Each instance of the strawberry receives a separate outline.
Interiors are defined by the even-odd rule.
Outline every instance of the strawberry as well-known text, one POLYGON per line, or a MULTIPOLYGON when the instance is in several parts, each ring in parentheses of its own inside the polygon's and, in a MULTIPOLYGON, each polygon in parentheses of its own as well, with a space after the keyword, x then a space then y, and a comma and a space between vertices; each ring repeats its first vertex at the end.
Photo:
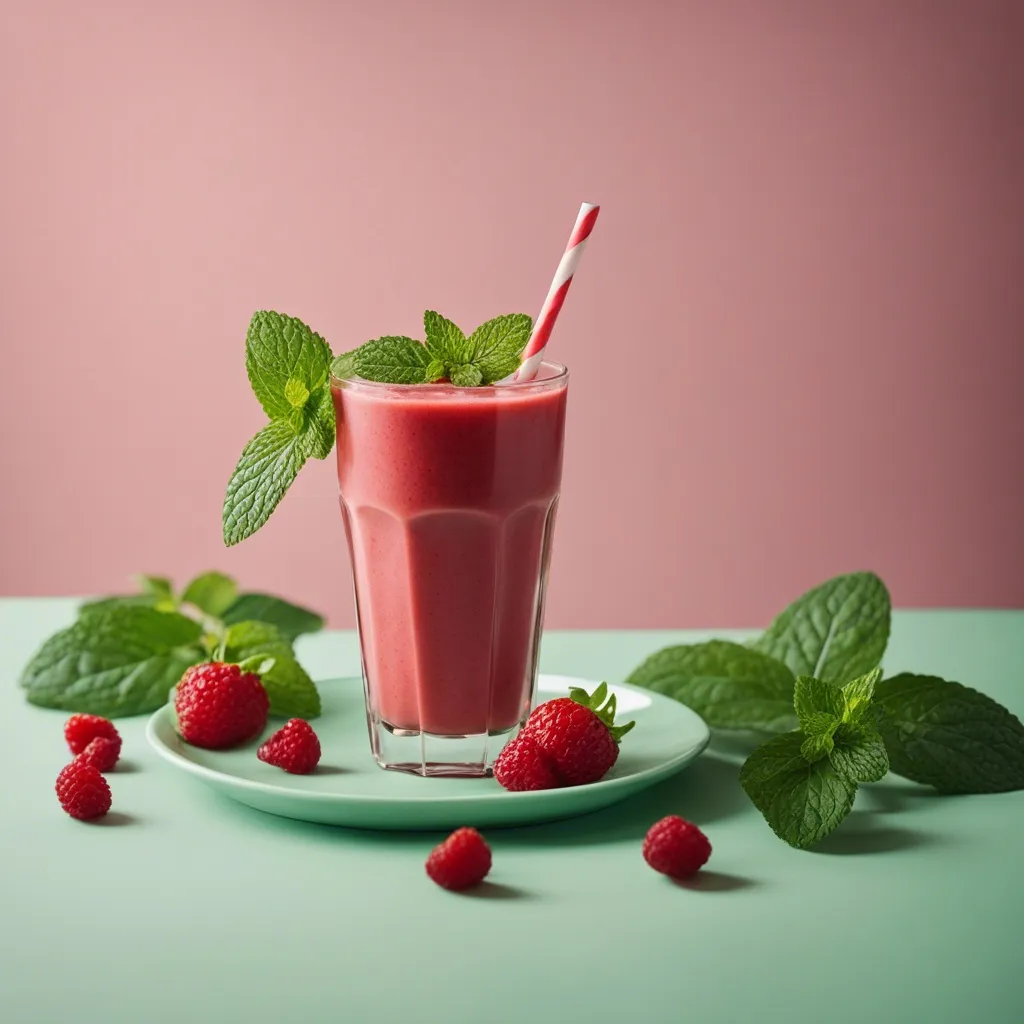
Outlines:
POLYGON ((623 726, 615 726, 616 698, 614 694, 609 697, 607 683, 602 683, 591 696, 583 688, 571 688, 569 697, 556 698, 539 705, 530 715, 521 733, 532 738, 550 763, 561 785, 572 786, 596 782, 604 776, 616 762, 621 739, 636 723, 630 722, 623 726))
POLYGON ((699 827, 676 815, 670 815, 653 824, 646 835, 642 849, 643 857, 652 868, 675 879, 684 879, 690 877, 706 863, 711 853, 711 844, 699 827))

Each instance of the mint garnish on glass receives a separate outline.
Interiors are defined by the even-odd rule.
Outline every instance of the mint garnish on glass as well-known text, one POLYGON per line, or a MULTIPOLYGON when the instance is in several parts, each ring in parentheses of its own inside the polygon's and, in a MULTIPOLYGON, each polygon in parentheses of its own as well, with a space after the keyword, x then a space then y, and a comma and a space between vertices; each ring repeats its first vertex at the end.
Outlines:
POLYGON ((891 603, 885 584, 871 572, 839 576, 807 592, 780 614, 764 634, 746 645, 723 640, 670 647, 651 655, 626 681, 671 696, 695 709, 713 728, 783 733, 756 748, 741 767, 740 783, 776 834, 796 848, 811 847, 837 828, 852 809, 859 785, 880 780, 890 771, 944 793, 987 793, 1024 789, 1024 726, 1012 713, 987 696, 954 681, 906 673, 883 679, 880 665, 890 634, 891 603))
POLYGON ((467 337, 457 325, 432 310, 424 314, 425 342, 398 335, 376 338, 334 359, 325 340, 296 318, 270 311, 254 313, 246 336, 246 366, 252 389, 270 421, 247 443, 228 483, 223 510, 224 544, 232 546, 252 535, 266 522, 309 457, 325 459, 335 442, 335 415, 330 390, 330 373, 340 378, 357 376, 370 381, 397 384, 424 384, 447 380, 459 388, 492 385, 516 371, 532 330, 532 320, 527 314, 508 314, 485 322, 467 337))

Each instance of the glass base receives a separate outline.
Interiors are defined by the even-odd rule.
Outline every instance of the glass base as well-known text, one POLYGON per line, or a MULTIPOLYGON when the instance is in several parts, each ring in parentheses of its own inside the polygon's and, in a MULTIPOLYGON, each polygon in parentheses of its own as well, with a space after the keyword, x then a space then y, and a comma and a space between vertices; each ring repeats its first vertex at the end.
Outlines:
POLYGON ((372 718, 368 721, 372 752, 378 764, 384 769, 404 772, 424 777, 452 777, 475 778, 491 776, 494 761, 508 740, 516 734, 522 723, 504 731, 474 735, 440 735, 398 728, 382 720, 372 718))

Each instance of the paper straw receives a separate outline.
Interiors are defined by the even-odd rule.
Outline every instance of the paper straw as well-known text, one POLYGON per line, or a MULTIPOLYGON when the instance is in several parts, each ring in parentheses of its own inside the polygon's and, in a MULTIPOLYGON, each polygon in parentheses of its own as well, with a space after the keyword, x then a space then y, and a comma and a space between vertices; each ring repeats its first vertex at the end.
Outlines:
POLYGON ((534 325, 530 339, 523 352, 519 369, 503 382, 532 380, 539 370, 548 340, 599 212, 600 206, 583 202, 565 251, 559 264, 545 301, 534 325))

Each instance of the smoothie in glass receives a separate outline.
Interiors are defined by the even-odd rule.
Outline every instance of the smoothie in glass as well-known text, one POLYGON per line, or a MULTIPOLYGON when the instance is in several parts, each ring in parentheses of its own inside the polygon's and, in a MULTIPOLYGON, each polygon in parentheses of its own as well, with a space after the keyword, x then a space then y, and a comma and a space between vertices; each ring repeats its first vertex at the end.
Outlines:
POLYGON ((535 380, 494 387, 456 388, 449 384, 395 385, 355 379, 331 380, 337 423, 337 461, 341 506, 353 567, 370 737, 374 755, 382 766, 428 775, 484 775, 507 738, 528 715, 535 683, 547 568, 561 476, 568 373, 559 365, 545 362, 535 380))

